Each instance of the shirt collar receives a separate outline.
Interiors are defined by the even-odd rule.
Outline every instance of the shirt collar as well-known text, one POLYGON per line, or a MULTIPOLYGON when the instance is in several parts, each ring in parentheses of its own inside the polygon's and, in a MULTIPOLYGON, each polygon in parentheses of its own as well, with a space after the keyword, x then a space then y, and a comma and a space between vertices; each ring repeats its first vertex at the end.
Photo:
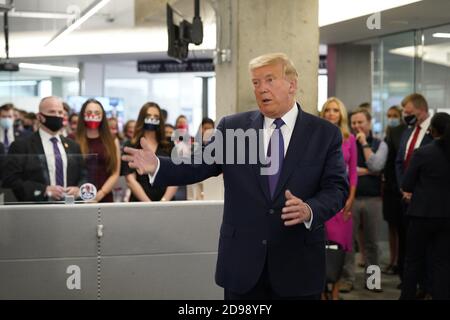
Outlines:
POLYGON ((61 140, 59 135, 52 135, 47 132, 41 128, 40 127, 39 132, 40 136, 42 141, 50 141, 51 138, 56 137, 59 143, 60 142, 61 144, 61 140))
POLYGON ((429 116, 428 117, 420 126, 422 131, 423 130, 428 130, 429 127, 431 123, 431 118, 433 117, 429 116))
MULTIPOLYGON (((298 109, 297 104, 295 101, 294 104, 288 112, 281 118, 289 129, 291 131, 293 131, 297 118, 298 114, 298 109)), ((264 116, 264 128, 271 128, 272 125, 275 119, 264 116)))

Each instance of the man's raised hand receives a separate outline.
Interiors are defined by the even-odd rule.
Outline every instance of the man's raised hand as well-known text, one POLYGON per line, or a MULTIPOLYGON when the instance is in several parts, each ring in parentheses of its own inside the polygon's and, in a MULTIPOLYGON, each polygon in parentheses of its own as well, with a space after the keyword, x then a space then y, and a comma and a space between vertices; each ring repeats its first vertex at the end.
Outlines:
POLYGON ((140 138, 140 142, 142 149, 138 149, 129 147, 124 148, 125 155, 122 156, 122 160, 128 162, 129 167, 136 170, 139 175, 148 174, 154 174, 158 163, 158 159, 148 143, 144 137, 140 138))

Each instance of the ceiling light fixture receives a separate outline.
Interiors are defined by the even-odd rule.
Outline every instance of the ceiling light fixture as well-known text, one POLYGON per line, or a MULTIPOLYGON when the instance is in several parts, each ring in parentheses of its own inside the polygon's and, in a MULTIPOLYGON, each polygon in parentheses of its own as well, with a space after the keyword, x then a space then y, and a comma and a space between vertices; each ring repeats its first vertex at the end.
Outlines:
POLYGON ((434 33, 432 36, 436 38, 450 38, 450 33, 434 33))
POLYGON ((110 0, 98 0, 96 1, 95 1, 90 5, 81 13, 79 18, 76 20, 70 25, 64 28, 60 31, 48 41, 45 45, 46 46, 53 42, 57 39, 63 37, 63 36, 68 34, 79 27, 82 24, 106 5, 110 0))
POLYGON ((50 71, 60 72, 71 73, 75 73, 75 74, 80 72, 80 69, 75 67, 68 67, 51 65, 41 64, 23 63, 19 63, 19 68, 22 69, 29 69, 33 70, 50 71))
POLYGON ((61 19, 66 20, 72 18, 76 17, 75 16, 74 14, 65 13, 49 12, 44 12, 22 11, 15 11, 14 9, 9 12, 9 17, 21 18, 25 18, 46 19, 61 19))

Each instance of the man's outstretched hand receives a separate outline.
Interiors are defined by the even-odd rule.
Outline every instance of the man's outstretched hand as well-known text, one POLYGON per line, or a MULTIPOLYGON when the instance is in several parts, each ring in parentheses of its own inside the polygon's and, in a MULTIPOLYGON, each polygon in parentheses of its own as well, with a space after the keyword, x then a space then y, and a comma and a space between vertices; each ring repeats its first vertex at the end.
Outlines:
POLYGON ((122 156, 122 160, 128 162, 129 167, 136 170, 139 175, 148 174, 154 174, 158 163, 158 160, 155 154, 152 150, 149 144, 143 136, 140 140, 140 142, 142 149, 137 149, 129 147, 125 147, 124 150, 125 155, 122 156))

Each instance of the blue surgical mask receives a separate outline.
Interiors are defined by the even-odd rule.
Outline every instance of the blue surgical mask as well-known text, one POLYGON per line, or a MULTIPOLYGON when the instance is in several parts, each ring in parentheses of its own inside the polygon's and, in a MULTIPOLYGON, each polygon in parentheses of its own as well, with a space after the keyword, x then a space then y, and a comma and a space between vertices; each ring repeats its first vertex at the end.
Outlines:
POLYGON ((12 118, 7 118, 3 117, 1 118, 0 119, 0 126, 4 129, 9 129, 13 126, 14 122, 12 118))
POLYGON ((400 125, 400 119, 398 118, 391 118, 387 120, 387 125, 390 127, 396 127, 400 125))

